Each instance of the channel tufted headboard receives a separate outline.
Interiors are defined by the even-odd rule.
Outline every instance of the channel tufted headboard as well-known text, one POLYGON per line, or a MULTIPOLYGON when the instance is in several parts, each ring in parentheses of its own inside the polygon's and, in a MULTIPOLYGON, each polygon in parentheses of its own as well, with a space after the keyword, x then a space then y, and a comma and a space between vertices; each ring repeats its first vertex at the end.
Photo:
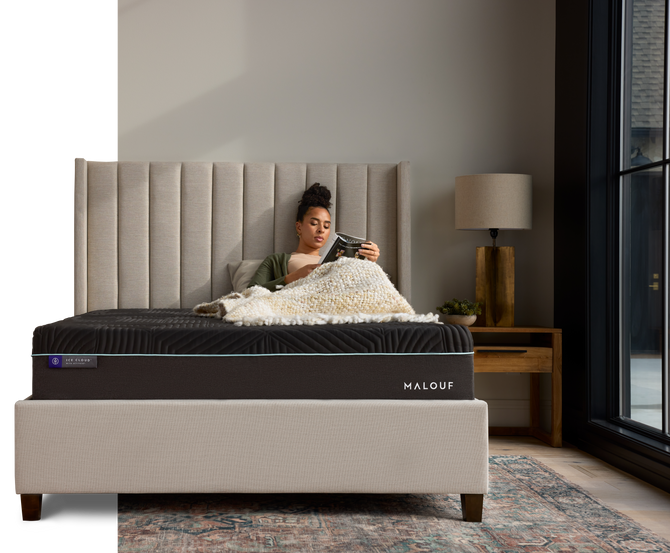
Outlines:
POLYGON ((410 301, 410 179, 409 162, 394 164, 264 163, 200 162, 93 162, 79 158, 75 160, 75 314, 100 309, 129 308, 188 308, 224 295, 232 289, 227 264, 245 259, 261 259, 274 252, 292 252, 297 244, 294 225, 298 202, 304 190, 316 181, 329 187, 332 193, 332 219, 335 229, 370 239, 379 245, 381 252, 379 262, 403 295, 410 301))

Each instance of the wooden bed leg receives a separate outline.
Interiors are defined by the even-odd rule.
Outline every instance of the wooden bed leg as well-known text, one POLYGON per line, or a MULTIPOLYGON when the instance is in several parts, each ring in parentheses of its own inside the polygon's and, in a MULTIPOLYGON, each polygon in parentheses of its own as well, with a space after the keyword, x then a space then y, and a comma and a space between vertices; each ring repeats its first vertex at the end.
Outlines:
POLYGON ((23 520, 26 521, 37 521, 41 519, 42 503, 43 494, 21 494, 21 501, 23 520))
POLYGON ((461 499, 463 518, 464 521, 473 522, 482 522, 483 502, 483 494, 461 494, 461 499))

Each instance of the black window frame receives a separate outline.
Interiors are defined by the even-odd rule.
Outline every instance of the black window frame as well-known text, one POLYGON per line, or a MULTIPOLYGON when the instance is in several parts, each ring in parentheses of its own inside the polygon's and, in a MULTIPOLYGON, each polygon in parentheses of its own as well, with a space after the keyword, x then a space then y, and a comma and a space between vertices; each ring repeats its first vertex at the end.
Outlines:
POLYGON ((555 128, 555 283, 554 288, 555 326, 563 329, 564 436, 567 441, 642 479, 670 492, 670 446, 653 433, 619 417, 619 139, 621 88, 620 81, 622 25, 621 3, 604 0, 563 0, 556 3, 556 105, 555 128), (580 313, 575 313, 575 306, 580 306, 580 313))

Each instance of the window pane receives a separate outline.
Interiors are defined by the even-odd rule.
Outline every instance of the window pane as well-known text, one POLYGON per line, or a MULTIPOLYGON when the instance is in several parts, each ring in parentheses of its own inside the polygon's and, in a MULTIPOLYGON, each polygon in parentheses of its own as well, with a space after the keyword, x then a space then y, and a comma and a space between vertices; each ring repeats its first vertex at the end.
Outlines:
POLYGON ((663 401, 662 384, 662 358, 664 315, 663 305, 665 208, 665 180, 662 168, 657 168, 622 176, 622 203, 621 285, 622 323, 622 410, 621 415, 661 430, 663 401))
POLYGON ((663 159, 663 128, 665 41, 665 0, 629 0, 626 4, 627 8, 625 33, 624 78, 623 141, 622 164, 623 170, 663 159))

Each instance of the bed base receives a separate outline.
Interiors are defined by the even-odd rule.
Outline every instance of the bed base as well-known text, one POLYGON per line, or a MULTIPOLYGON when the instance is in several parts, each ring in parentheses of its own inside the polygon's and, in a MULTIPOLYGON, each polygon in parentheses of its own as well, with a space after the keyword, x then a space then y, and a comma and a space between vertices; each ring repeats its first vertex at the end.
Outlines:
POLYGON ((464 521, 481 521, 483 496, 488 490, 488 424, 486 403, 478 400, 30 400, 16 402, 16 491, 21 497, 24 520, 40 520, 42 493, 405 493, 461 494, 464 521))

